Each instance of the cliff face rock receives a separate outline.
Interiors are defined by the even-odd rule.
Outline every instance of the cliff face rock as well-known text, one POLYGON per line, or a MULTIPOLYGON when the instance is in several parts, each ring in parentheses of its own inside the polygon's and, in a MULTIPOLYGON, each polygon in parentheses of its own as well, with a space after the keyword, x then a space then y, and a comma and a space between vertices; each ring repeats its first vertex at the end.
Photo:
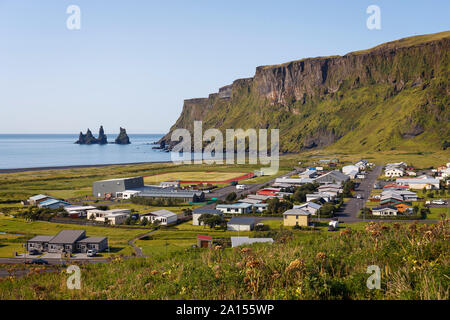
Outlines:
POLYGON ((86 134, 81 133, 80 131, 79 139, 74 143, 79 144, 88 144, 86 145, 95 144, 107 144, 107 138, 105 134, 104 133, 103 126, 101 126, 99 131, 99 135, 98 138, 95 138, 89 128, 87 130, 86 134))
POLYGON ((412 37, 383 44, 371 49, 355 52, 340 56, 309 58, 278 65, 257 67, 254 78, 239 79, 206 98, 185 100, 181 115, 170 131, 160 142, 169 148, 175 144, 170 141, 170 133, 177 128, 192 130, 193 121, 202 119, 204 131, 208 128, 228 129, 247 128, 276 128, 280 130, 281 151, 294 151, 331 145, 354 150, 379 150, 411 144, 411 138, 418 146, 439 147, 445 139, 450 141, 449 108, 450 103, 449 74, 450 31, 437 34, 412 37))
POLYGON ((118 144, 130 144, 130 140, 126 132, 126 129, 121 127, 120 130, 120 132, 118 136, 115 140, 115 143, 118 144))

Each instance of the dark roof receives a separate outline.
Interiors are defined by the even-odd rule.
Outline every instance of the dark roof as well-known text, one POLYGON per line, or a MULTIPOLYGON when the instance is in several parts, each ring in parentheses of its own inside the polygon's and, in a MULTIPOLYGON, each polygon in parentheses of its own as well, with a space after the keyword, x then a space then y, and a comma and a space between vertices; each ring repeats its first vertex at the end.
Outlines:
POLYGON ((60 232, 53 238, 48 242, 51 243, 58 244, 62 243, 66 243, 70 244, 75 243, 79 238, 84 237, 85 231, 83 230, 63 230, 60 232))
POLYGON ((221 215, 223 214, 222 211, 214 209, 206 209, 198 208, 193 210, 193 213, 198 214, 216 214, 221 215))
POLYGON ((106 239, 108 239, 105 237, 88 237, 83 239, 77 242, 81 243, 99 243, 105 240, 106 239))
POLYGON ((31 242, 48 242, 53 238, 55 237, 53 236, 47 236, 39 235, 34 237, 31 239, 27 241, 31 242))
POLYGON ((251 217, 233 217, 229 222, 228 220, 228 224, 249 225, 254 224, 256 223, 256 219, 251 217))

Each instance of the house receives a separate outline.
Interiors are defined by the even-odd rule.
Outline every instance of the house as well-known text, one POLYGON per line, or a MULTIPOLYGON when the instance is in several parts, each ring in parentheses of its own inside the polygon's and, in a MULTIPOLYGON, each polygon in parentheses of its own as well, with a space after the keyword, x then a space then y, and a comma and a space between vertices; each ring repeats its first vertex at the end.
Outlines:
POLYGON ((44 236, 40 235, 28 240, 26 246, 28 251, 37 250, 41 252, 62 253, 70 253, 79 252, 84 253, 90 249, 94 249, 98 252, 105 250, 108 246, 106 237, 86 237, 86 234, 84 230, 62 230, 55 236, 44 236))
POLYGON ((255 195, 249 194, 251 195, 247 195, 247 199, 251 199, 258 200, 262 202, 264 202, 272 198, 271 196, 261 195, 255 195))
POLYGON ((208 209, 196 208, 198 209, 194 209, 192 213, 192 224, 197 226, 199 225, 203 225, 197 220, 202 216, 200 215, 206 214, 217 215, 223 218, 224 215, 222 211, 214 209, 208 209))
POLYGON ((385 176, 388 177, 400 177, 404 175, 405 173, 405 171, 401 168, 389 168, 385 170, 385 176))
POLYGON ((253 208, 257 213, 261 213, 266 210, 267 210, 268 204, 264 203, 259 203, 257 204, 253 204, 253 208))
POLYGON ((359 167, 355 165, 349 165, 342 167, 342 172, 347 175, 349 175, 351 173, 356 175, 359 171, 359 167))
POLYGON ((234 231, 249 231, 253 230, 256 223, 256 219, 251 217, 233 217, 232 219, 227 222, 227 230, 234 231))
POLYGON ((301 209, 292 209, 285 211, 283 214, 283 225, 286 226, 307 226, 310 224, 311 220, 311 213, 305 210, 301 209))
POLYGON ((93 210, 88 210, 87 213, 87 219, 90 220, 94 220, 100 222, 108 223, 112 225, 119 225, 124 223, 127 218, 131 215, 131 209, 122 209, 102 210, 95 209, 93 210))
POLYGON ((398 204, 403 202, 403 197, 396 195, 388 195, 390 196, 381 197, 380 200, 380 205, 393 205, 398 204))
POLYGON ((253 205, 258 204, 263 202, 260 200, 253 199, 247 198, 244 199, 237 200, 239 201, 237 202, 248 203, 249 203, 253 205))
POLYGON ((420 190, 424 188, 427 189, 434 189, 438 190, 440 187, 440 182, 438 179, 430 178, 422 178, 418 177, 420 178, 400 178, 396 179, 396 184, 404 186, 408 186, 411 189, 420 190))
POLYGON ((232 248, 237 247, 243 245, 250 245, 254 243, 273 243, 274 240, 271 238, 258 238, 240 237, 231 237, 232 248))
POLYGON ((173 224, 177 222, 178 218, 177 214, 165 209, 160 209, 162 210, 159 210, 140 215, 140 220, 142 221, 145 217, 149 222, 153 223, 157 221, 162 225, 168 225, 173 224))
POLYGON ((372 215, 383 216, 388 216, 397 215, 398 211, 398 210, 396 207, 392 206, 384 206, 380 207, 374 208, 370 211, 372 211, 372 215))
POLYGON ((240 203, 228 204, 220 204, 216 205, 216 209, 219 210, 225 214, 242 214, 251 213, 252 211, 252 207, 253 205, 249 203, 245 203, 239 202, 240 203))
POLYGON ((413 208, 410 206, 404 203, 402 203, 394 205, 395 208, 397 208, 398 212, 404 214, 408 214, 413 212, 413 208))
POLYGON ((314 181, 314 180, 310 178, 276 178, 275 181, 274 186, 277 186, 281 184, 285 185, 296 186, 306 184, 315 182, 314 181))
POLYGON ((300 205, 295 205, 294 204, 293 209, 302 209, 312 214, 312 215, 316 215, 316 214, 321 207, 321 205, 314 202, 307 202, 307 203, 300 205))
POLYGON ((409 176, 417 176, 417 173, 414 171, 406 171, 406 174, 409 176))
POLYGON ((113 197, 117 197, 117 192, 122 192, 126 190, 130 190, 138 188, 144 187, 144 182, 143 177, 130 177, 128 178, 109 179, 107 180, 97 181, 93 183, 92 193, 94 197, 105 197, 109 195, 113 197))
POLYGON ((64 210, 68 213, 70 217, 86 217, 87 215, 87 211, 91 210, 95 210, 97 208, 94 206, 83 206, 71 205, 67 205, 69 206, 64 206, 64 210))
POLYGON ((414 192, 408 190, 402 189, 386 189, 388 190, 384 190, 381 194, 381 199, 392 197, 399 199, 402 199, 402 201, 412 202, 413 201, 417 201, 418 199, 417 194, 414 192))
POLYGON ((355 166, 359 168, 359 170, 364 170, 368 165, 368 161, 366 160, 361 160, 357 162, 356 161, 355 166))
POLYGON ((197 235, 197 247, 202 248, 211 248, 212 244, 212 238, 211 236, 201 235, 197 235))
POLYGON ((47 195, 39 194, 40 195, 36 195, 29 198, 28 201, 31 205, 37 206, 38 204, 42 202, 53 198, 47 195))
POLYGON ((335 183, 342 184, 348 180, 349 180, 349 177, 338 170, 334 170, 313 179, 314 182, 316 182, 320 184, 324 184, 335 183))
POLYGON ((70 203, 62 200, 54 199, 49 199, 44 201, 43 201, 38 204, 38 207, 41 208, 58 209, 66 206, 71 205, 70 203))
POLYGON ((312 200, 317 200, 321 198, 328 202, 332 201, 336 197, 336 193, 326 192, 315 192, 317 193, 307 194, 306 195, 306 201, 309 202, 314 201, 312 200))

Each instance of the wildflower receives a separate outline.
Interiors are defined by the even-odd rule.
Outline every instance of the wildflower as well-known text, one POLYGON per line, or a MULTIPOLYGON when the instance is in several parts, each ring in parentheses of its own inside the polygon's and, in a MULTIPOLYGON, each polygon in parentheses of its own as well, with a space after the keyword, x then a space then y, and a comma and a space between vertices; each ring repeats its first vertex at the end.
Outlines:
POLYGON ((251 249, 249 248, 242 248, 241 251, 241 253, 251 253, 251 249))
POLYGON ((222 250, 224 248, 220 245, 216 245, 214 249, 216 251, 222 250))
POLYGON ((301 270, 304 266, 304 261, 302 259, 298 258, 294 260, 293 260, 285 270, 285 272, 288 272, 296 270, 301 270))
POLYGON ((325 260, 326 258, 326 254, 323 252, 318 252, 316 256, 316 259, 321 260, 325 260))
POLYGON ((152 270, 151 273, 151 275, 155 275, 159 273, 157 270, 152 270))

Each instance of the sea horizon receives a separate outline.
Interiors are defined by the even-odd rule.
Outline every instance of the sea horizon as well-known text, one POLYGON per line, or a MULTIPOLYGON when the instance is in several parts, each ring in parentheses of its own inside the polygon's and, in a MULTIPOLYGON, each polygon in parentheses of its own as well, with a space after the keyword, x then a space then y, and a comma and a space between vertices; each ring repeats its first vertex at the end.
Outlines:
POLYGON ((153 148, 158 140, 164 136, 164 134, 128 134, 131 144, 127 145, 123 145, 113 144, 117 134, 113 133, 107 133, 108 144, 102 145, 83 145, 75 144, 80 134, 32 134, 28 133, 22 134, 12 133, 14 134, 0 134, 0 169, 16 169, 39 168, 77 166, 86 166, 116 164, 125 164, 151 162, 165 162, 170 161, 170 154, 161 150, 153 148))

